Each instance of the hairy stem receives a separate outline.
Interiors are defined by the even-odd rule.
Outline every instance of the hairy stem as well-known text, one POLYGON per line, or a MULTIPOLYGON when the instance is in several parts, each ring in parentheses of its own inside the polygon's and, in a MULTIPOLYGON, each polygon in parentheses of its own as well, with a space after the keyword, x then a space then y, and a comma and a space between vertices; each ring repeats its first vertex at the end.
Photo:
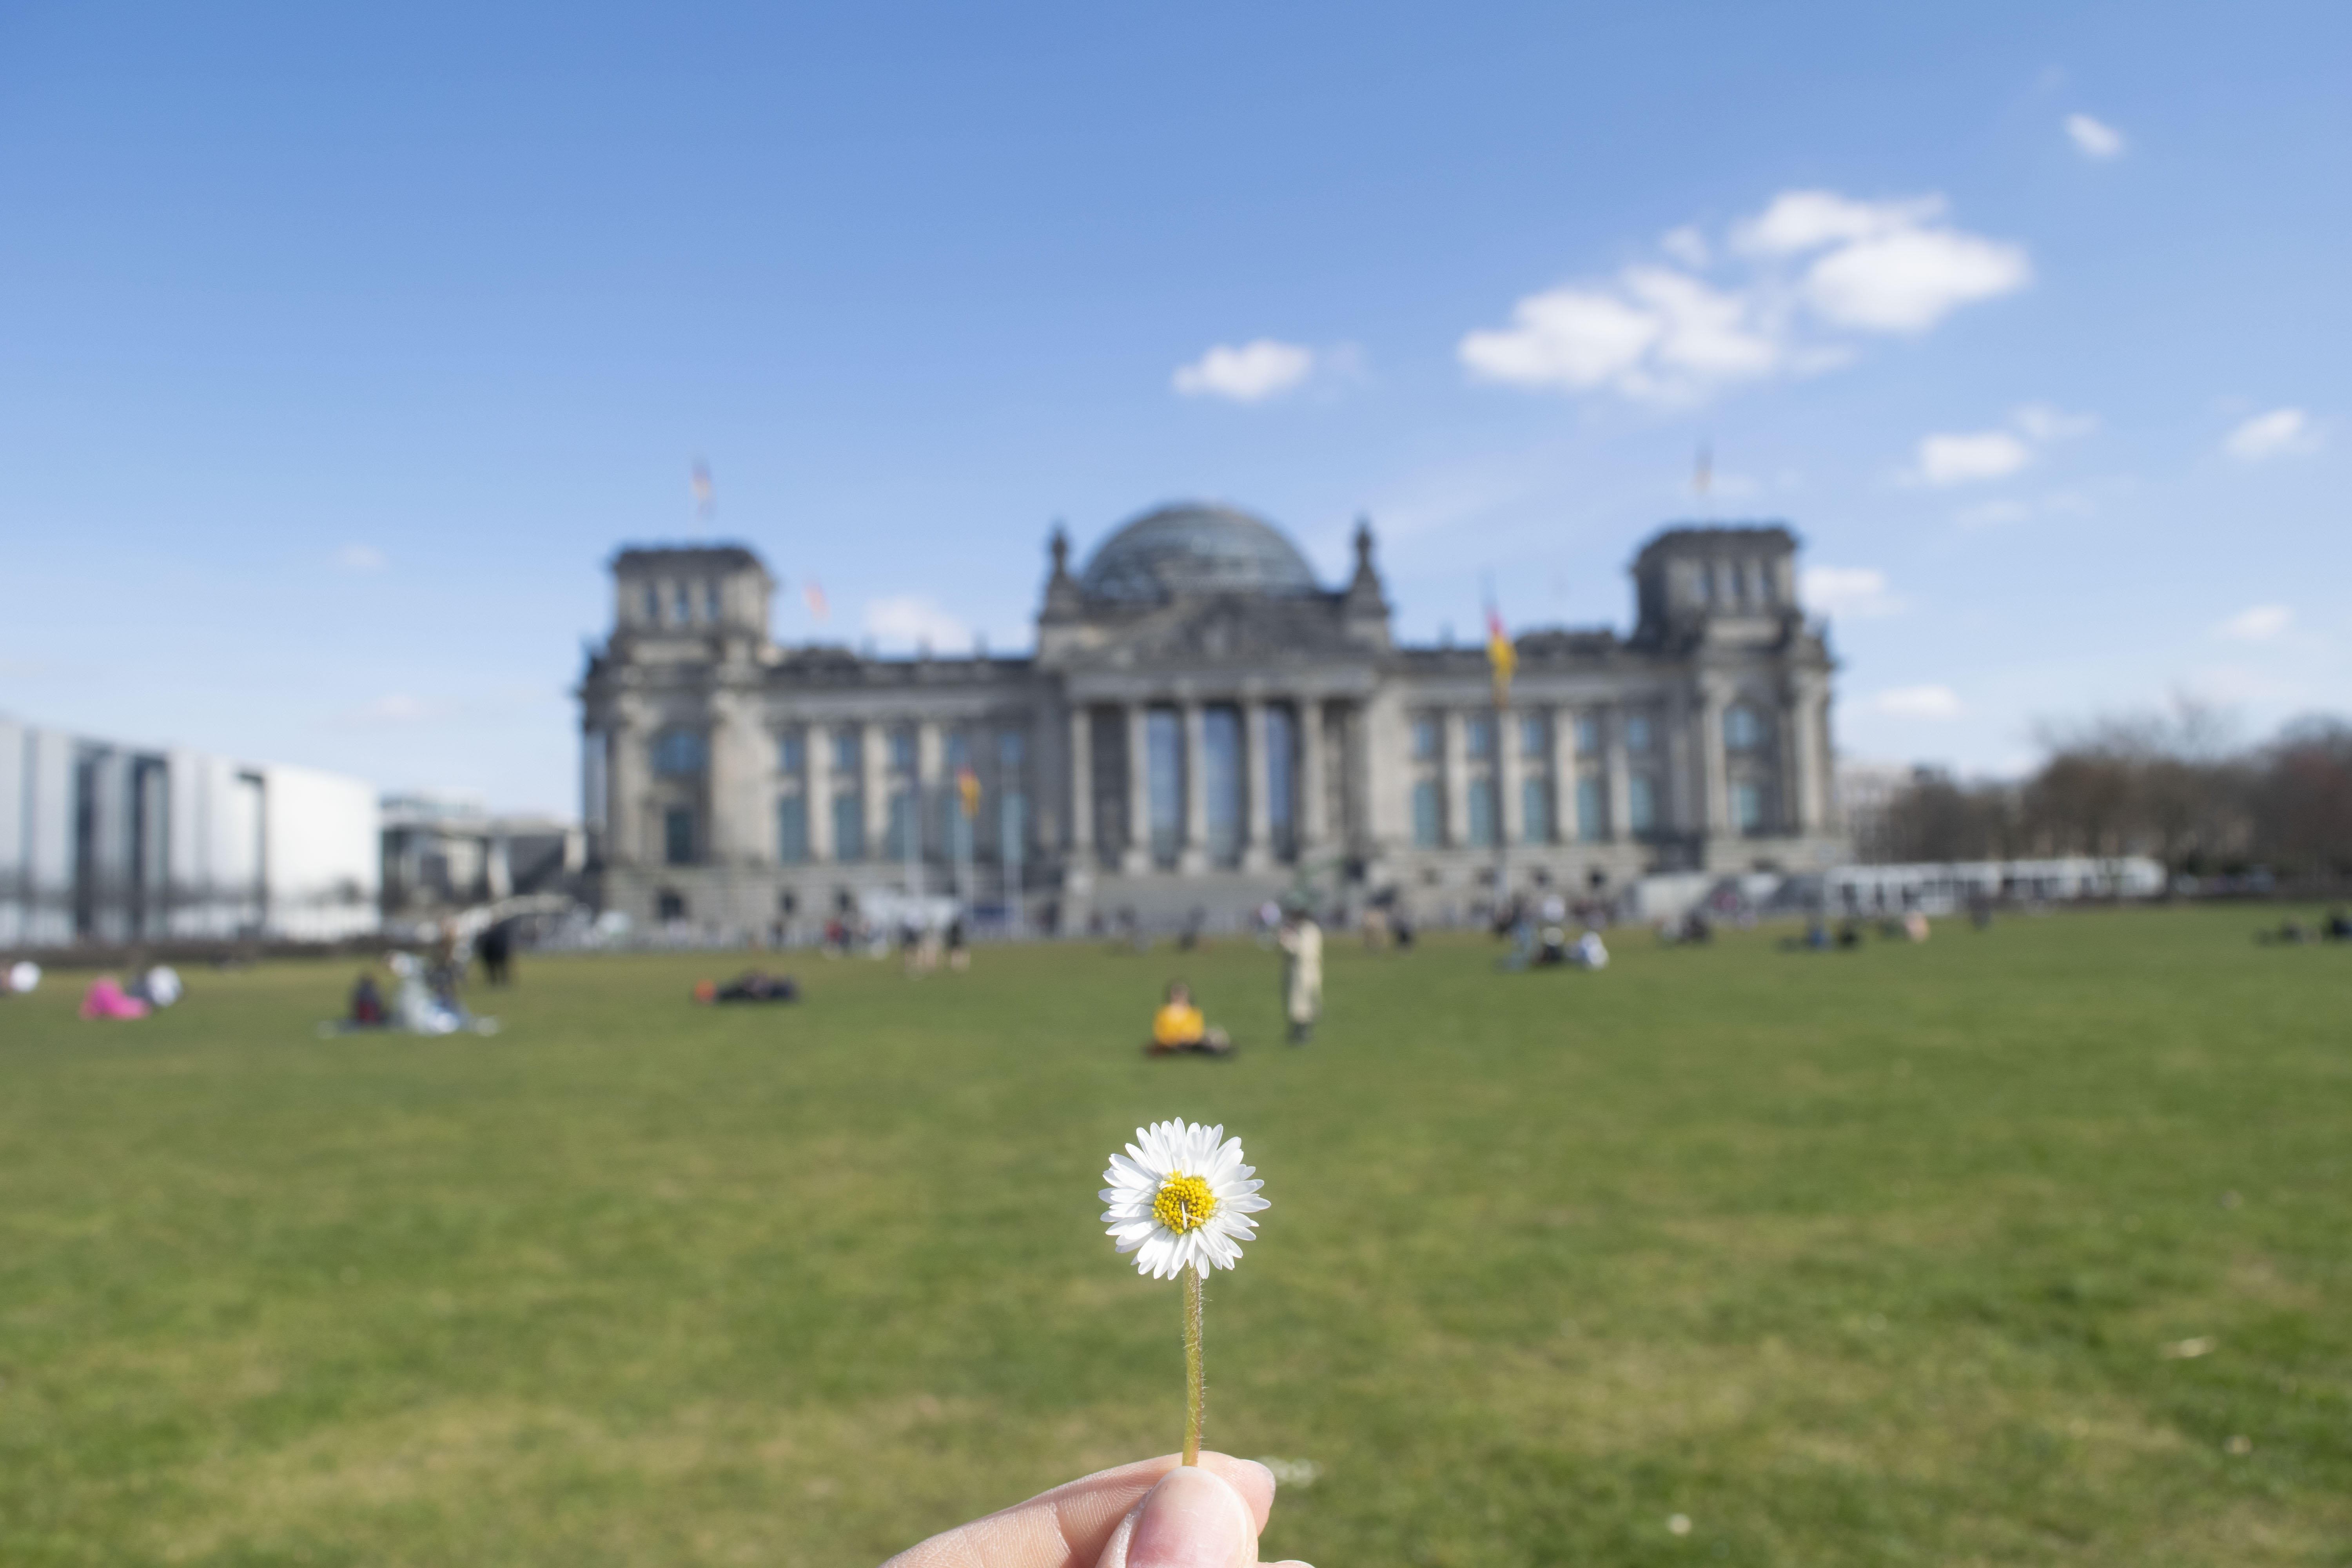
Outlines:
POLYGON ((1187 1383, 1187 1406, 1182 1460, 1185 1466, 1198 1466, 1204 1406, 1204 1383, 1202 1343, 1202 1281, 1198 1269, 1184 1268, 1184 1341, 1187 1383))

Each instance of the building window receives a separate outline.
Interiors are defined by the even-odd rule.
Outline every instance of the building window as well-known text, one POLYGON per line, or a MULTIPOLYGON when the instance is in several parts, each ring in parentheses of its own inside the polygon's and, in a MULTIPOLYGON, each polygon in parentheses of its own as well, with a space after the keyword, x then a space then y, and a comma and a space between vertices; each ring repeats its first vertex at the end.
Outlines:
POLYGON ((1654 742, 1654 724, 1649 715, 1642 713, 1627 714, 1623 721, 1625 745, 1629 751, 1646 754, 1652 750, 1654 742))
POLYGON ((643 619, 649 624, 659 625, 659 598, 657 589, 650 583, 642 588, 642 608, 643 619))
POLYGON ((1492 847, 1496 839, 1496 784, 1491 778, 1478 778, 1470 782, 1467 794, 1468 843, 1475 847, 1492 847))
POLYGON ((1601 752, 1602 744, 1601 725, 1598 716, 1591 714, 1579 714, 1573 721, 1574 746, 1580 755, 1594 756, 1601 752))
POLYGON ((1552 837, 1550 793, 1547 780, 1542 778, 1526 778, 1521 784, 1521 826, 1523 842, 1533 844, 1549 843, 1552 837))
POLYGON ((688 586, 682 582, 675 584, 673 592, 673 618, 675 623, 682 626, 689 623, 691 616, 691 603, 688 586))
POLYGON ((1425 714, 1413 718, 1412 727, 1412 754, 1416 761, 1433 762, 1441 756, 1442 732, 1440 721, 1436 715, 1425 714))
POLYGON ((887 737, 887 764, 893 771, 910 775, 916 773, 918 766, 918 742, 914 729, 902 727, 889 731, 887 737))
POLYGON ((1656 830, 1655 786, 1652 778, 1645 774, 1633 774, 1628 780, 1627 822, 1633 836, 1647 837, 1656 830))
POLYGON ((682 895, 673 890, 664 889, 657 894, 657 919, 665 925, 686 921, 688 917, 688 904, 682 895))
POLYGON ((853 726, 837 730, 833 736, 833 769, 837 776, 854 780, 863 777, 863 739, 861 730, 853 726))
POLYGON ((920 851, 920 832, 917 816, 917 794, 911 787, 902 787, 892 792, 888 796, 883 858, 895 861, 915 858, 920 851))
POLYGON ((1027 808, 1024 785, 1025 738, 1019 730, 1008 729, 999 731, 996 740, 998 776, 998 852, 1008 866, 1018 862, 1026 845, 1027 808))
POLYGON ((1412 796, 1414 844, 1421 847, 1437 847, 1443 843, 1442 805, 1438 784, 1434 780, 1421 780, 1414 784, 1412 796))
POLYGON ((1519 753, 1526 758, 1544 758, 1549 751, 1550 725, 1546 716, 1538 713, 1528 713, 1518 716, 1519 753))
POLYGON ((689 865, 695 863, 695 815, 691 807, 669 807, 663 814, 665 863, 677 866, 689 865))
POLYGON ((656 736, 652 748, 653 769, 656 775, 666 777, 685 777, 699 775, 706 770, 708 759, 707 739, 700 731, 684 729, 673 729, 663 731, 656 736))
POLYGON ((845 863, 865 859, 866 850, 864 800, 861 793, 850 792, 835 795, 832 803, 835 858, 845 863))
POLYGON ((719 586, 715 581, 705 584, 704 596, 706 619, 714 624, 719 622, 721 602, 719 586))
POLYGON ((803 734, 796 731, 787 732, 780 736, 778 742, 778 772, 788 778, 799 778, 806 772, 806 742, 803 734))
POLYGON ((1272 705, 1264 710, 1262 736, 1256 738, 1265 748, 1267 817, 1272 850, 1276 858, 1289 860, 1297 855, 1296 805, 1296 719, 1290 708, 1272 705))
POLYGON ((1244 826, 1243 737, 1240 712, 1234 707, 1222 705, 1206 708, 1202 716, 1202 755, 1201 772, 1208 850, 1213 863, 1227 866, 1239 863, 1244 826))
POLYGON ((1740 835, 1752 837, 1760 835, 1766 831, 1765 798, 1762 784, 1752 781, 1735 781, 1731 786, 1730 800, 1734 827, 1740 835))
POLYGON ((1153 709, 1146 715, 1146 744, 1150 846, 1155 862, 1171 867, 1176 862, 1182 840, 1186 773, 1183 729, 1181 713, 1170 709, 1153 709))
POLYGON ((1774 574, 1768 563, 1759 563, 1756 567, 1756 576, 1760 602, 1768 605, 1777 604, 1778 595, 1774 574))
POLYGON ((1484 761, 1492 759, 1496 753, 1496 735, 1494 719, 1486 713, 1474 713, 1465 718, 1465 752, 1471 760, 1484 761))
POLYGON ((1577 784, 1577 837, 1582 842, 1596 842, 1604 838, 1606 831, 1602 782, 1597 775, 1580 778, 1577 784))
POLYGON ((796 793, 779 796, 777 807, 777 859, 783 864, 801 864, 808 859, 808 825, 805 795, 796 793))
POLYGON ((1755 709, 1743 702, 1728 708, 1723 715, 1723 738, 1727 748, 1734 752, 1753 752, 1764 744, 1764 726, 1761 716, 1755 709))

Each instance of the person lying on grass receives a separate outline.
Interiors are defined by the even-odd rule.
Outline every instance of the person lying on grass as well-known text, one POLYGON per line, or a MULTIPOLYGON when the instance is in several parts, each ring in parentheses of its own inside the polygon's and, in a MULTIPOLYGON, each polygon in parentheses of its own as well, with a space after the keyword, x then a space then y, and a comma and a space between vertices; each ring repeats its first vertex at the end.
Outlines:
POLYGON ((1208 1026, 1201 1010, 1193 1004, 1188 984, 1180 979, 1170 983, 1164 1004, 1155 1014, 1148 1056, 1160 1057, 1190 1052, 1225 1056, 1234 1047, 1224 1029, 1208 1026))
MULTIPOLYGON (((1265 1465, 1203 1451, 1198 1466, 1183 1466, 1175 1454, 1098 1472, 927 1540, 888 1560, 883 1568, 1257 1568, 1257 1541, 1268 1519, 1276 1487, 1265 1465)), ((1309 1568, 1293 1559, 1265 1568, 1309 1568)))

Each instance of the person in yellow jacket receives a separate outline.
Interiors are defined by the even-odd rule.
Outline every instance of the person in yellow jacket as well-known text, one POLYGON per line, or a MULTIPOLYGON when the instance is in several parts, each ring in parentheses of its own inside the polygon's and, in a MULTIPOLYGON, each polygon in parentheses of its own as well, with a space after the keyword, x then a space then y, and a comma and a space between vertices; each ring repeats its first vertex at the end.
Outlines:
POLYGON ((1170 984, 1164 1002, 1154 1016, 1151 1039, 1146 1053, 1153 1058, 1190 1052, 1222 1056, 1232 1052, 1233 1045, 1224 1030, 1208 1026, 1202 1011, 1193 1004, 1188 984, 1180 979, 1170 984))

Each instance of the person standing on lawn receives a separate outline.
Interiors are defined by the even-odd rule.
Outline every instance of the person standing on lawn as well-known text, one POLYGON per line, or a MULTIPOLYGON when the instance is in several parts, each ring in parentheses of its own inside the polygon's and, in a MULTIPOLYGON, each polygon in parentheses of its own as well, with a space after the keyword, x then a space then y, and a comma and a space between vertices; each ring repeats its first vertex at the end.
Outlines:
POLYGON ((1304 905, 1291 904, 1287 909, 1276 940, 1285 955, 1283 987, 1290 1045, 1307 1044, 1320 1012, 1322 980, 1322 931, 1304 905))

